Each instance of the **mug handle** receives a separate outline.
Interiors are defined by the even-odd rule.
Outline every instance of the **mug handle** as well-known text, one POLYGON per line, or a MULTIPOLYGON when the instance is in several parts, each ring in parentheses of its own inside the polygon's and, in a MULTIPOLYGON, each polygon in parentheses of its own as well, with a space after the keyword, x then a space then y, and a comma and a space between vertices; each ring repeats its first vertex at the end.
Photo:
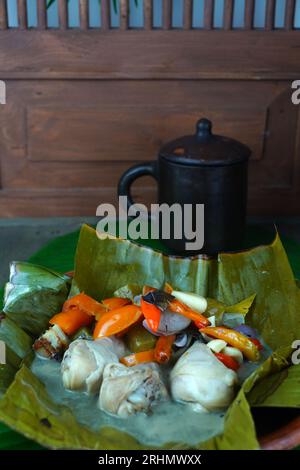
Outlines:
POLYGON ((147 162, 140 164, 138 164, 128 169, 121 177, 118 184, 118 196, 127 196, 127 210, 134 204, 131 194, 131 186, 136 179, 142 176, 151 176, 157 180, 157 161, 147 162))

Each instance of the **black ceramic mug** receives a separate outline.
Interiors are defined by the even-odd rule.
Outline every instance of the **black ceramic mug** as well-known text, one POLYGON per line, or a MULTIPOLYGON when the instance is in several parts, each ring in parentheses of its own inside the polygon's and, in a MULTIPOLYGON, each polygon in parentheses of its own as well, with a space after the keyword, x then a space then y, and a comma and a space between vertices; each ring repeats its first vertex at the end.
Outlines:
MULTIPOLYGON (((248 160, 251 153, 250 149, 236 140, 212 134, 212 123, 206 119, 202 119, 197 122, 195 135, 182 137, 163 146, 159 153, 159 160, 140 164, 130 168, 124 173, 119 182, 118 191, 119 196, 127 196, 129 208, 133 203, 130 190, 133 182, 140 176, 150 175, 156 179, 158 184, 158 204, 166 203, 170 206, 175 203, 183 204, 192 204, 194 210, 197 204, 204 204, 204 244, 202 250, 186 251, 187 240, 183 233, 182 239, 176 239, 172 236, 163 242, 176 253, 186 255, 201 253, 212 255, 222 251, 238 251, 242 246, 245 228, 247 201, 247 180, 248 160)), ((194 228, 197 223, 193 222, 194 228)))

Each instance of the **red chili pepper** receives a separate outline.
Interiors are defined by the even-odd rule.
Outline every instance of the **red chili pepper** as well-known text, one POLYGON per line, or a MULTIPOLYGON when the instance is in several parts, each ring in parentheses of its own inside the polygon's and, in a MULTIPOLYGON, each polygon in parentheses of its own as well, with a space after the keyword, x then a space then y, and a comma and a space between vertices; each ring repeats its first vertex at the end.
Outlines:
POLYGON ((192 320, 196 323, 197 321, 197 325, 199 322, 201 328, 210 326, 211 325, 210 321, 203 315, 194 311, 189 307, 180 301, 176 299, 173 299, 169 304, 169 308, 172 312, 180 314, 192 320))
POLYGON ((131 367, 139 364, 146 363, 154 362, 155 360, 154 353, 154 349, 150 350, 132 354, 128 356, 120 358, 119 362, 127 366, 127 367, 131 367))
POLYGON ((255 338, 249 338, 252 343, 257 346, 257 347, 259 351, 264 349, 263 346, 259 340, 255 338))
POLYGON ((155 332, 158 330, 160 322, 161 314, 161 310, 153 304, 151 304, 147 302, 142 298, 141 299, 141 309, 149 327, 150 328, 155 332))
POLYGON ((238 362, 232 357, 228 355, 221 353, 214 353, 217 358, 218 359, 228 368, 233 370, 236 371, 238 370, 240 366, 238 362))
POLYGON ((259 351, 257 347, 248 337, 243 334, 239 332, 224 326, 220 326, 216 327, 211 327, 203 328, 200 332, 212 337, 223 340, 232 346, 240 350, 247 359, 253 362, 259 361, 260 357, 259 351))
POLYGON ((172 354, 172 346, 176 338, 176 335, 171 335, 167 336, 161 336, 156 343, 154 354, 155 360, 159 363, 166 363, 169 361, 172 354))

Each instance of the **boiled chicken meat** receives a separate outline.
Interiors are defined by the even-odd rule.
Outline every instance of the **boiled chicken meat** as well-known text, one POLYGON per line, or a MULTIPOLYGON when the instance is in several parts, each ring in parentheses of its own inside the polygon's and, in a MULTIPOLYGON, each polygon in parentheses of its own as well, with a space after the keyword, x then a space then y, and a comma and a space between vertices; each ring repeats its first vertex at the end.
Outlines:
POLYGON ((213 353, 206 345, 196 341, 180 358, 171 371, 171 392, 174 400, 182 402, 188 402, 197 405, 195 409, 206 411, 216 411, 228 407, 233 400, 235 395, 235 386, 237 383, 237 375, 234 371, 229 369, 220 362, 213 353))
POLYGON ((110 364, 106 366, 103 375, 103 382, 100 391, 98 406, 102 410, 110 414, 125 418, 138 412, 149 412, 152 406, 161 401, 167 399, 168 395, 165 385, 163 383, 158 370, 155 365, 151 363, 132 367, 127 367, 121 364, 110 364))
POLYGON ((89 393, 98 393, 102 380, 103 371, 105 366, 110 363, 118 363, 120 357, 124 356, 125 348, 121 341, 112 336, 112 337, 102 339, 94 341, 80 339, 73 341, 67 351, 65 352, 61 366, 63 384, 66 389, 85 391, 89 393))

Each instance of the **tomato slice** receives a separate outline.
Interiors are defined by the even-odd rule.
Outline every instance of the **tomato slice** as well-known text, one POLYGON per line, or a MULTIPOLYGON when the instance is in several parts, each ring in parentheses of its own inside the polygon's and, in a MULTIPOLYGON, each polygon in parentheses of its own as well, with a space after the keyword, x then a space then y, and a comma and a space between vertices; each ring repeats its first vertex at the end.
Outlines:
POLYGON ((74 334, 78 330, 83 327, 88 326, 92 323, 93 317, 89 315, 77 308, 73 308, 68 311, 62 312, 55 315, 50 319, 49 323, 52 325, 58 325, 65 334, 70 336, 74 334))
POLYGON ((140 307, 135 305, 126 305, 126 306, 112 310, 108 312, 101 316, 96 325, 94 331, 93 336, 95 340, 100 338, 105 337, 111 336, 120 333, 139 321, 142 317, 142 312, 140 307))
POLYGON ((89 315, 93 316, 100 315, 106 312, 107 310, 105 306, 95 300, 91 297, 83 293, 81 293, 69 299, 64 303, 63 307, 63 311, 68 311, 73 308, 77 308, 89 315))
POLYGON ((102 303, 106 308, 108 310, 114 310, 114 309, 122 307, 126 305, 131 304, 131 301, 128 299, 116 297, 111 297, 113 298, 108 298, 103 300, 102 303))

